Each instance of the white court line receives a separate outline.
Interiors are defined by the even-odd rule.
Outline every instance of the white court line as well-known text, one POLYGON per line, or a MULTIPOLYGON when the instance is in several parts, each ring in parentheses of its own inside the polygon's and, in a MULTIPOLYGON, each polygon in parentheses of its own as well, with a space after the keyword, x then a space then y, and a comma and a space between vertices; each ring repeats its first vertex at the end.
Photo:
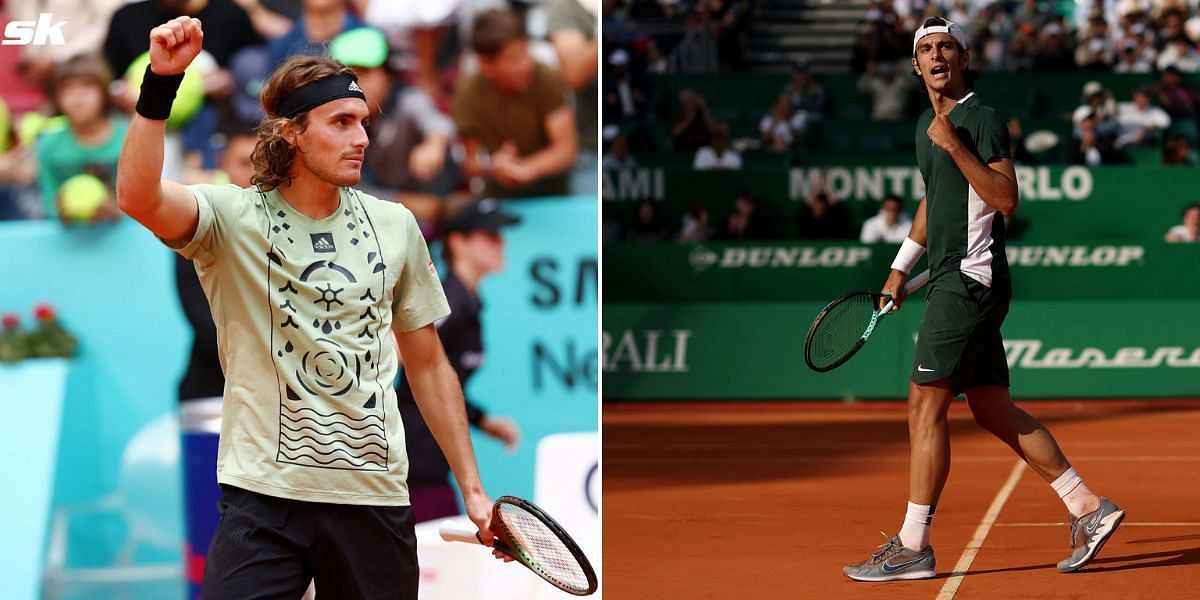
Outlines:
MULTIPOLYGON (((1121 527, 1137 527, 1141 526, 1156 527, 1200 527, 1200 522, 1123 522, 1121 527)), ((997 523, 993 526, 1000 527, 1031 527, 1050 526, 1059 527, 1067 525, 1067 523, 1046 523, 1019 522, 1015 523, 997 523)))
POLYGON ((951 600, 957 592, 962 580, 969 568, 996 520, 999 513, 1019 481, 1025 469, 1025 462, 1017 460, 1006 482, 998 492, 955 566, 952 574, 945 583, 937 596, 937 600, 951 600))

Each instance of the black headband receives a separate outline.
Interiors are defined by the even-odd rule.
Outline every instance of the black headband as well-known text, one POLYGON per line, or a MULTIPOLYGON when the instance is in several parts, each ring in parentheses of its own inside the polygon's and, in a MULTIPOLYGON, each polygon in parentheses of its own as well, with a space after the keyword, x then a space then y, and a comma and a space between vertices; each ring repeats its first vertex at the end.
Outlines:
POLYGON ((349 73, 322 79, 308 83, 300 87, 287 96, 279 103, 278 116, 288 118, 334 100, 345 98, 358 98, 365 101, 365 96, 353 77, 349 73))

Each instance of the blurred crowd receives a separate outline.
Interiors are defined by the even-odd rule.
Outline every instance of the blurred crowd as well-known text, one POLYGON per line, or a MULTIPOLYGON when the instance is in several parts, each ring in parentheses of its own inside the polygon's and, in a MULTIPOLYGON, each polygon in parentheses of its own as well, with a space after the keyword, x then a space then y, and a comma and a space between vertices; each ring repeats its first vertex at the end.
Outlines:
POLYGON ((926 17, 941 16, 961 25, 973 45, 973 65, 980 71, 1068 70, 1083 69, 1123 73, 1161 71, 1173 66, 1184 72, 1200 71, 1200 56, 1195 45, 1200 41, 1200 17, 1195 0, 961 0, 939 1, 917 0, 877 0, 870 5, 855 43, 851 65, 854 72, 866 72, 870 63, 902 61, 906 66, 911 55, 911 34, 926 17))
POLYGON ((113 196, 118 157, 148 58, 150 29, 179 15, 194 16, 205 24, 204 50, 185 76, 168 122, 164 177, 185 183, 232 183, 249 187, 255 171, 250 156, 263 113, 258 96, 266 77, 289 56, 327 54, 355 69, 371 110, 368 147, 360 188, 381 198, 404 202, 430 230, 456 201, 480 197, 505 198, 594 194, 597 163, 598 0, 425 0, 418 2, 383 0, 140 0, 0 0, 0 29, 13 21, 37 21, 45 11, 58 22, 64 44, 0 45, 0 219, 59 219, 65 222, 101 222, 121 217, 113 196))

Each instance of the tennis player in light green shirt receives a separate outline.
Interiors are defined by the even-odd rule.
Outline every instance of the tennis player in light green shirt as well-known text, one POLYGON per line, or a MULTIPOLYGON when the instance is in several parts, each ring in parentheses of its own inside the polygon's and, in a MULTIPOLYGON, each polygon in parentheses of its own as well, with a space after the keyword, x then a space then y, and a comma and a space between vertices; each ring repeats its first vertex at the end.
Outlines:
POLYGON ((412 516, 405 482, 408 469, 403 430, 392 385, 400 353, 423 415, 453 469, 469 516, 489 543, 491 501, 483 490, 469 437, 461 388, 442 348, 433 323, 450 313, 429 253, 412 214, 404 207, 355 191, 368 139, 363 125, 370 111, 351 69, 327 58, 291 57, 266 82, 261 98, 266 114, 253 155, 256 171, 253 188, 204 185, 187 187, 161 179, 164 125, 180 75, 200 50, 203 36, 199 20, 181 16, 151 31, 151 63, 121 156, 117 192, 121 208, 195 265, 217 327, 219 352, 226 378, 221 438, 218 453, 218 481, 222 486, 222 517, 208 552, 202 591, 205 598, 300 597, 311 579, 340 598, 416 598, 419 576, 412 516))

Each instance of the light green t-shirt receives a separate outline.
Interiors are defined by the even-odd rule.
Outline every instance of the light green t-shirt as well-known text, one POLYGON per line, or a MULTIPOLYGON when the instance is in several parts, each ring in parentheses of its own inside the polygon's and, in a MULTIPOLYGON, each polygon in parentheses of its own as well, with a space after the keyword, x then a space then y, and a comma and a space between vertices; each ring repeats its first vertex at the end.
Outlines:
POLYGON ((408 505, 406 444, 392 384, 397 373, 397 356, 389 330, 412 331, 447 316, 450 311, 426 244, 410 210, 348 188, 340 188, 340 206, 331 216, 316 222, 293 209, 276 190, 264 193, 231 185, 191 185, 198 202, 200 220, 194 238, 176 250, 194 262, 217 328, 219 352, 226 379, 221 436, 218 453, 218 482, 265 494, 304 501, 370 505, 408 505))

